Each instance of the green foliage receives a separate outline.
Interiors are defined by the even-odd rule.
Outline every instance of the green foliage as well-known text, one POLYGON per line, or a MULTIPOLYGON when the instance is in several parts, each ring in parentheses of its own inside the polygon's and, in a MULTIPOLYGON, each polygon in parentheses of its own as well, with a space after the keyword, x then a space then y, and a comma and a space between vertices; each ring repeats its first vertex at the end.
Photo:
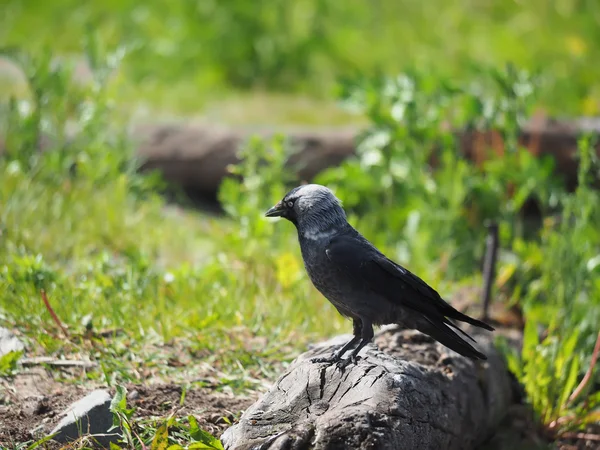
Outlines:
POLYGON ((197 444, 193 444, 189 448, 205 448, 212 449, 223 450, 223 446, 220 441, 205 431, 199 428, 198 424, 195 418, 190 415, 188 419, 190 425, 189 428, 190 435, 197 444))
MULTIPOLYGON (((154 434, 150 447, 151 449, 178 450, 204 449, 223 450, 223 446, 220 441, 209 433, 200 428, 194 416, 187 416, 188 425, 182 420, 171 418, 161 424, 155 429, 152 427, 142 427, 141 434, 154 434)), ((138 446, 132 446, 132 448, 140 448, 139 444, 138 446)))
POLYGON ((226 1, 205 0, 200 2, 153 0, 141 5, 134 0, 81 2, 66 0, 59 2, 6 0, 0 8, 0 41, 10 45, 24 45, 37 52, 44 43, 51 42, 56 52, 71 56, 76 52, 86 27, 92 26, 110 45, 126 45, 130 53, 121 72, 128 81, 129 98, 136 101, 150 96, 156 101, 192 111, 209 95, 221 96, 224 90, 253 87, 270 90, 302 90, 313 95, 324 95, 332 88, 337 77, 353 72, 372 73, 377 70, 393 73, 415 66, 438 76, 462 77, 474 61, 502 66, 508 60, 531 70, 544 67, 545 76, 540 103, 558 113, 593 114, 598 112, 600 95, 596 81, 599 77, 599 5, 593 1, 564 0, 558 3, 536 0, 525 2, 489 2, 485 4, 475 0, 418 2, 383 0, 374 3, 355 0, 339 3, 322 0, 256 0, 250 3, 244 0, 226 1))
POLYGON ((61 178, 75 170, 85 176, 101 179, 121 172, 132 165, 132 153, 125 151, 108 159, 103 145, 122 146, 127 150, 122 134, 112 137, 109 122, 110 108, 106 101, 106 77, 101 75, 113 66, 102 66, 100 60, 118 64, 117 56, 101 54, 94 34, 90 32, 86 43, 85 54, 96 75, 90 84, 72 83, 73 67, 69 63, 57 64, 52 61, 52 52, 48 49, 36 58, 20 51, 10 51, 5 55, 18 64, 26 76, 31 99, 16 100, 12 97, 2 129, 7 137, 6 148, 8 159, 25 170, 34 172, 42 164, 49 166, 47 172, 61 178), (61 149, 53 152, 42 153, 40 149, 49 150, 61 149))
POLYGON ((0 376, 10 376, 15 372, 17 368, 17 364, 23 353, 22 351, 10 351, 0 357, 0 376))
POLYGON ((318 181, 334 187, 349 211, 362 219, 355 219, 372 239, 396 253, 397 258, 422 272, 431 267, 431 261, 441 261, 434 267, 446 277, 458 281, 479 271, 487 223, 494 221, 500 225, 502 256, 499 280, 511 302, 519 301, 525 316, 526 326, 522 356, 509 353, 511 367, 523 384, 529 400, 541 423, 556 431, 585 426, 597 412, 598 403, 589 388, 575 403, 567 401, 589 366, 600 320, 600 289, 595 276, 600 260, 600 196, 589 184, 596 157, 592 140, 583 138, 579 146, 580 167, 578 189, 569 194, 556 177, 552 160, 536 157, 518 145, 519 127, 530 111, 537 79, 509 65, 505 71, 479 70, 481 77, 476 84, 457 89, 443 80, 434 80, 416 72, 397 77, 351 80, 342 87, 343 99, 351 108, 362 108, 373 124, 360 139, 356 157, 319 175, 318 181), (454 130, 493 129, 501 139, 501 150, 473 149, 474 160, 486 158, 477 165, 459 156, 460 144, 454 130), (537 204, 543 225, 540 229, 522 213, 527 201, 537 204), (547 336, 540 340, 539 331, 547 336))
POLYGON ((481 77, 475 84, 459 89, 448 82, 415 71, 392 78, 350 80, 342 87, 343 101, 352 108, 362 108, 373 123, 361 138, 357 150, 357 157, 345 161, 340 167, 331 169, 319 175, 318 182, 334 186, 349 210, 369 219, 360 224, 382 245, 394 246, 398 258, 419 267, 434 259, 443 258, 448 263, 448 275, 456 279, 474 272, 482 256, 482 245, 488 220, 502 222, 504 236, 509 240, 520 235, 524 226, 520 212, 526 199, 537 198, 543 211, 550 209, 552 197, 561 191, 561 184, 554 180, 552 160, 535 158, 517 145, 518 128, 530 109, 536 79, 508 65, 505 72, 480 69, 481 77), (502 136, 504 144, 502 154, 489 152, 487 148, 476 149, 487 158, 480 169, 456 155, 461 151, 455 129, 464 128, 474 131, 491 127, 502 136), (434 244, 441 241, 446 243, 442 249, 434 244))
POLYGON ((110 410, 113 415, 113 427, 111 427, 111 431, 117 429, 121 429, 122 440, 126 445, 135 446, 134 442, 132 428, 132 418, 135 411, 133 408, 127 408, 127 389, 121 385, 117 385, 115 389, 115 394, 111 401, 110 410))
POLYGON ((561 196, 562 213, 558 220, 547 220, 538 243, 518 247, 515 277, 519 278, 518 273, 527 274, 529 279, 519 279, 525 286, 519 289, 527 321, 524 336, 524 347, 521 355, 510 354, 509 361, 512 369, 523 383, 529 399, 542 424, 555 428, 559 431, 582 427, 597 420, 600 404, 600 397, 588 385, 583 395, 575 400, 570 399, 583 373, 590 367, 593 350, 597 337, 600 320, 600 284, 595 273, 600 252, 600 235, 597 225, 600 220, 600 196, 597 190, 590 186, 590 176, 594 169, 596 157, 591 139, 583 138, 579 145, 579 183, 575 192, 561 196), (538 335, 540 325, 545 330, 545 337, 542 341, 538 335), (520 270, 520 266, 527 266, 528 270, 520 270), (543 256, 530 258, 530 254, 543 256))
POLYGON ((256 385, 273 367, 310 339, 314 332, 332 332, 340 327, 341 320, 329 320, 320 311, 331 307, 306 285, 298 251, 291 252, 292 228, 276 227, 261 215, 283 190, 288 146, 281 137, 265 144, 254 139, 241 156, 248 160, 240 175, 258 174, 225 182, 221 197, 233 220, 216 219, 167 206, 158 194, 161 186, 154 175, 138 175, 130 144, 123 138, 124 131, 111 114, 110 90, 105 89, 103 71, 111 54, 89 45, 86 53, 101 73, 93 76, 96 86, 77 86, 59 64, 45 64, 50 58, 14 53, 28 68, 31 87, 44 100, 25 109, 7 109, 0 122, 7 135, 7 151, 0 158, 0 310, 3 324, 23 330, 35 351, 58 356, 81 352, 100 363, 98 369, 86 371, 84 377, 112 385, 172 373, 184 379, 211 366, 210 385, 222 389, 243 390, 256 385), (42 303, 40 291, 44 289, 56 313, 70 334, 65 337, 42 303), (164 362, 171 358, 199 361, 185 372, 164 362), (39 135, 48 137, 43 151, 30 147, 39 135), (140 365, 147 367, 141 376, 140 365), (262 340, 269 335, 266 347, 262 340))
POLYGON ((566 413, 568 399, 576 386, 580 368, 580 358, 573 356, 579 337, 577 329, 572 330, 570 335, 562 335, 560 341, 556 330, 549 330, 549 335, 541 342, 538 335, 539 331, 537 322, 533 320, 527 320, 524 332, 522 354, 520 358, 511 353, 509 359, 509 369, 513 371, 524 386, 528 399, 534 410, 540 417, 542 423, 548 425, 566 413))
POLYGON ((263 247, 270 242, 277 242, 277 237, 281 235, 281 227, 273 227, 271 222, 266 221, 260 211, 265 210, 265 205, 272 205, 279 201, 286 186, 293 178, 289 175, 289 171, 285 166, 288 158, 289 148, 283 136, 273 137, 270 142, 264 142, 258 137, 251 138, 240 150, 238 156, 243 163, 236 166, 230 167, 230 172, 237 177, 229 177, 224 180, 219 190, 219 199, 224 209, 241 227, 240 232, 229 237, 233 240, 232 245, 238 245, 245 241, 244 248, 251 252, 256 246, 263 247))
MULTIPOLYGON (((184 423, 184 419, 180 419, 170 416, 164 421, 148 421, 136 418, 135 413, 135 408, 127 408, 127 390, 122 386, 118 385, 110 407, 113 417, 113 427, 109 432, 117 428, 121 430, 121 438, 120 443, 132 449, 142 449, 149 448, 155 450, 214 449, 223 450, 221 442, 209 433, 200 428, 194 416, 187 416, 188 425, 184 423)), ((110 449, 117 449, 121 447, 113 443, 110 449)))
MULTIPOLYGON (((0 158, 0 317, 3 325, 19 328, 35 352, 54 355, 85 354, 100 365, 81 376, 117 387, 112 409, 124 432, 124 444, 136 448, 221 448, 219 441, 201 430, 193 417, 140 421, 128 407, 121 383, 165 376, 227 391, 254 388, 314 337, 332 334, 347 326, 306 280, 292 225, 264 219, 263 213, 297 182, 288 172, 291 145, 281 136, 266 141, 251 138, 240 151, 240 160, 218 192, 227 217, 217 219, 172 208, 158 196, 162 185, 156 176, 140 175, 113 101, 113 77, 159 85, 191 77, 195 86, 226 84, 316 90, 336 73, 379 66, 389 69, 405 64, 394 57, 399 41, 408 56, 422 48, 415 36, 430 50, 425 60, 397 77, 372 76, 347 78, 340 88, 343 103, 368 117, 370 126, 360 138, 356 157, 319 175, 317 181, 331 186, 344 201, 351 221, 381 248, 445 291, 478 275, 487 223, 499 222, 501 234, 500 297, 521 307, 526 321, 523 353, 507 357, 542 425, 561 431, 581 427, 598 417, 599 396, 591 382, 574 401, 570 397, 589 366, 600 319, 600 197, 589 180, 597 171, 592 139, 583 139, 579 146, 579 189, 569 194, 555 176, 553 160, 537 158, 518 145, 518 129, 540 101, 578 111, 596 94, 587 74, 597 48, 585 44, 598 34, 586 9, 566 3, 566 14, 583 26, 539 38, 537 45, 547 49, 571 35, 575 46, 561 55, 570 72, 548 70, 540 76, 511 65, 485 64, 448 38, 432 20, 452 20, 442 2, 420 7, 384 1, 375 6, 351 2, 347 8, 319 0, 305 0, 289 5, 279 1, 248 6, 245 2, 154 3, 134 7, 132 2, 84 3, 63 2, 61 7, 81 13, 74 22, 97 22, 96 33, 88 32, 83 50, 57 33, 55 45, 84 55, 92 72, 88 83, 73 82, 74 67, 68 58, 55 59, 51 51, 9 52, 27 76, 26 94, 2 104, 0 127, 7 149, 0 158), (492 151, 485 142, 473 149, 477 164, 462 157, 456 128, 474 132, 493 129, 500 139, 492 151), (389 13, 401 8, 410 25, 425 33, 390 25, 389 13), (47 291, 50 303, 67 330, 65 337, 40 299, 40 290, 47 291), (522 209, 533 200, 541 213, 541 227, 529 221, 522 209), (458 54, 448 69, 442 55, 450 48, 458 54), (116 52, 102 47, 112 39, 120 40, 116 52)), ((524 8, 470 5, 468 34, 492 36, 484 47, 495 55, 516 56, 502 48, 513 40, 495 20, 538 11, 535 1, 524 8)), ((11 43, 22 33, 19 20, 47 12, 46 3, 9 2, 14 25, 0 29, 11 43)), ((0 359, 1 374, 17 371, 18 353, 0 359)), ((27 27, 43 34, 57 25, 50 18, 46 27, 27 27)), ((545 18, 557 20, 551 7, 545 18)), ((529 61, 528 50, 520 58, 529 61)))

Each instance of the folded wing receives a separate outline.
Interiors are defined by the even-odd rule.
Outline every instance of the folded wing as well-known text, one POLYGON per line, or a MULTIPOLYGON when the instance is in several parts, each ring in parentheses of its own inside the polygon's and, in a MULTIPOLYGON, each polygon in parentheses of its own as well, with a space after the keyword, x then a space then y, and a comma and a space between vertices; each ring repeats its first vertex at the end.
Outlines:
POLYGON ((333 238, 327 246, 326 253, 331 262, 354 279, 361 279, 370 290, 384 297, 391 302, 410 309, 423 315, 425 320, 419 330, 431 336, 445 345, 461 354, 485 360, 485 356, 476 350, 455 333, 450 327, 472 340, 472 338, 448 319, 463 321, 484 329, 493 330, 488 324, 463 314, 444 301, 436 291, 421 279, 403 267, 389 259, 362 237, 350 235, 341 235, 333 238))

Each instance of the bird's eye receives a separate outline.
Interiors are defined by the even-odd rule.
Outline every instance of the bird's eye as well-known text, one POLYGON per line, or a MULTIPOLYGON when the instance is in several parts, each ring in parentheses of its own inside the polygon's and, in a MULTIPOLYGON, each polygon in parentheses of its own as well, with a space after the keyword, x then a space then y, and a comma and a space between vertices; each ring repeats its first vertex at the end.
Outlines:
POLYGON ((288 207, 291 208, 293 207, 294 203, 294 201, 288 201, 287 204, 288 207))

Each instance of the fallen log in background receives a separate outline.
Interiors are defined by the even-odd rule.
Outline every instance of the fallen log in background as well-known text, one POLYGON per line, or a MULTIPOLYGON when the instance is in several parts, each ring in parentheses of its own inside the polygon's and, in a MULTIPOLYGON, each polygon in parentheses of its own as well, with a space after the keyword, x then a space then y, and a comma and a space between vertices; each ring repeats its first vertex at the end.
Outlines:
MULTIPOLYGON (((353 127, 323 127, 319 128, 277 127, 263 128, 233 127, 208 123, 179 123, 165 124, 149 123, 133 127, 130 134, 136 148, 136 153, 143 163, 141 170, 159 170, 168 182, 180 186, 196 196, 214 199, 220 182, 227 174, 227 166, 238 161, 237 153, 240 146, 253 135, 264 137, 282 134, 288 137, 297 152, 290 159, 289 164, 300 180, 310 181, 315 175, 327 168, 339 165, 342 161, 355 153, 356 137, 364 130, 353 127)), ((537 156, 551 155, 555 160, 557 174, 564 177, 568 188, 572 189, 576 186, 578 162, 576 156, 578 138, 585 133, 600 134, 600 118, 583 118, 559 121, 547 118, 532 118, 522 129, 519 140, 520 144, 537 156)), ((498 132, 466 131, 457 131, 462 156, 479 164, 485 159, 489 147, 499 154, 504 151, 502 139, 498 132)), ((39 145, 42 150, 52 147, 49 137, 43 135, 39 145)), ((0 155, 4 152, 4 138, 0 135, 0 155)), ((600 139, 595 147, 600 158, 600 139)))
POLYGON ((143 169, 157 169, 171 182, 207 196, 214 196, 222 179, 227 175, 227 166, 238 162, 237 152, 241 145, 254 134, 265 138, 278 134, 286 135, 298 152, 290 158, 290 165, 297 169, 298 176, 302 179, 311 179, 319 172, 328 167, 337 165, 354 152, 357 130, 348 128, 299 129, 295 128, 267 129, 256 129, 234 128, 214 124, 172 125, 145 125, 135 128, 132 135, 137 144, 137 154, 144 161, 143 169))
POLYGON ((345 342, 349 336, 342 336, 320 345, 297 358, 266 394, 243 414, 239 422, 225 432, 221 438, 227 450, 301 450, 364 449, 470 449, 482 443, 493 434, 512 402, 511 382, 502 358, 493 346, 491 334, 470 330, 478 342, 478 346, 490 358, 485 362, 473 362, 447 349, 421 333, 390 328, 379 333, 375 340, 379 350, 369 345, 357 365, 350 365, 343 371, 334 366, 312 363, 309 358, 331 352, 333 347, 345 342))
MULTIPOLYGON (((279 133, 289 136, 297 152, 289 161, 301 180, 310 180, 323 169, 337 165, 355 152, 355 139, 362 130, 355 128, 276 128, 264 129, 234 128, 212 124, 149 124, 135 127, 131 135, 137 144, 137 154, 145 161, 143 169, 157 169, 163 173, 167 180, 202 195, 214 197, 220 182, 227 173, 227 166, 238 161, 237 152, 240 145, 252 135, 267 137, 279 133)), ((600 118, 584 118, 567 121, 559 121, 543 118, 533 118, 523 127, 519 142, 536 155, 550 155, 555 158, 557 173, 564 176, 569 188, 573 188, 576 182, 577 160, 575 156, 578 138, 585 132, 600 133, 600 118)), ((484 160, 488 147, 500 153, 504 150, 501 136, 495 132, 466 131, 457 133, 463 155, 467 158, 479 163, 484 160)), ((595 146, 600 157, 600 141, 595 146)))

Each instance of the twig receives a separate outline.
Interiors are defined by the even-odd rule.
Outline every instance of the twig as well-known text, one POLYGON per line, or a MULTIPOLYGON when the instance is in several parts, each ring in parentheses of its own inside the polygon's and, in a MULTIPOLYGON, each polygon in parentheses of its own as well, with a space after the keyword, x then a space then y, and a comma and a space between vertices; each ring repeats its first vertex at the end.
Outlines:
POLYGON ((59 367, 77 367, 92 368, 97 366, 98 364, 92 361, 78 360, 63 360, 57 359, 50 357, 40 356, 42 357, 23 358, 18 361, 23 366, 33 366, 45 364, 47 365, 59 367))
POLYGON ((568 404, 572 403, 581 393, 592 378, 593 373, 600 351, 600 333, 599 331, 597 338, 592 355, 590 365, 585 375, 577 387, 573 392, 566 403, 568 404))
POLYGON ((69 336, 69 334, 56 314, 50 304, 46 293, 43 289, 40 291, 42 299, 46 307, 54 321, 57 325, 62 331, 66 338, 67 337, 69 336))
POLYGON ((98 331, 91 330, 87 330, 83 333, 77 333, 72 335, 73 337, 98 338, 104 338, 114 336, 112 335, 118 336, 124 334, 124 328, 116 328, 114 329, 110 329, 98 331))
POLYGON ((491 291, 495 276, 495 268, 497 256, 498 242, 498 224, 492 221, 488 226, 489 233, 486 242, 486 251, 483 270, 484 284, 482 304, 482 319, 485 320, 489 319, 489 307, 491 296, 491 291))
POLYGON ((571 414, 568 415, 559 417, 548 425, 548 429, 550 430, 554 430, 559 426, 563 424, 567 423, 575 419, 575 415, 571 414))
POLYGON ((571 432, 565 432, 560 435, 561 438, 572 439, 578 439, 596 441, 600 441, 600 435, 598 434, 587 433, 579 432, 581 433, 571 432))

